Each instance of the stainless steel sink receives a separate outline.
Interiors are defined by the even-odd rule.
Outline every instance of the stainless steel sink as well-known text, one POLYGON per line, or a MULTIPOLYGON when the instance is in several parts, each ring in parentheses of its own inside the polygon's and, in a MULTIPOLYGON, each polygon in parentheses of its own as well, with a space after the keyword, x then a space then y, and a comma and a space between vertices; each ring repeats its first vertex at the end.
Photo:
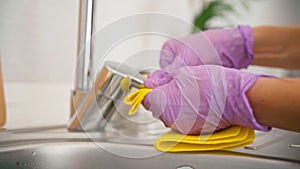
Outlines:
POLYGON ((300 149, 298 145, 300 142, 300 134, 276 129, 269 133, 264 133, 258 132, 257 137, 254 144, 246 147, 229 151, 196 152, 192 153, 163 153, 156 150, 152 146, 154 141, 157 136, 153 137, 143 138, 122 136, 113 132, 99 133, 80 133, 68 132, 63 125, 61 127, 15 130, 9 130, 0 132, 0 169, 15 168, 41 168, 86 169, 90 168, 105 169, 127 169, 144 168, 142 169, 165 168, 175 169, 178 168, 194 168, 196 169, 203 168, 282 168, 286 169, 293 168, 300 169, 300 149))

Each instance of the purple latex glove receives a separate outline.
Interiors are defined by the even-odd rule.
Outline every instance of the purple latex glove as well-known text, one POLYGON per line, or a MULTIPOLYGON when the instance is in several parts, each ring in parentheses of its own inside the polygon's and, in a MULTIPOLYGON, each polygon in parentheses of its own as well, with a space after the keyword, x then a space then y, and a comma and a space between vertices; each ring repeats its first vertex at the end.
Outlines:
POLYGON ((253 45, 252 30, 250 26, 241 25, 235 28, 227 29, 221 29, 209 30, 202 32, 180 39, 173 39, 169 40, 163 45, 160 57, 160 67, 165 70, 170 72, 180 67, 185 66, 193 66, 205 64, 222 65, 226 67, 240 69, 245 68, 252 62, 253 58, 253 53, 252 49, 253 45))
POLYGON ((145 98, 143 102, 144 107, 152 112, 154 117, 161 119, 167 127, 175 129, 184 134, 192 134, 211 133, 218 130, 226 128, 233 125, 238 125, 262 131, 270 131, 270 127, 259 124, 256 120, 247 98, 246 93, 256 81, 259 77, 269 77, 271 76, 259 75, 245 72, 235 69, 214 65, 200 65, 198 66, 188 66, 182 67, 174 71, 170 74, 162 70, 158 70, 151 74, 144 82, 145 87, 154 88, 145 98))

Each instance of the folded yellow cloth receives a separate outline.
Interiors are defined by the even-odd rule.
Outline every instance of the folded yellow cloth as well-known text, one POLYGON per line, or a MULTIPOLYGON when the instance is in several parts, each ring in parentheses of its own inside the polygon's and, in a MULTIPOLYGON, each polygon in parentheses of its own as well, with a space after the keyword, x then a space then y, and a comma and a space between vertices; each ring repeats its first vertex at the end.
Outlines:
MULTIPOLYGON (((157 139, 154 145, 155 148, 161 151, 168 152, 176 152, 199 151, 222 150, 234 149, 235 148, 239 148, 252 143, 255 137, 254 130, 239 126, 232 126, 232 127, 210 134, 197 136, 195 135, 187 135, 181 134, 175 131, 171 131, 163 135, 157 139)), ((135 114, 144 98, 152 89, 142 87, 129 95, 124 99, 124 103, 131 105, 133 106, 127 114, 131 115, 135 114)))
POLYGON ((155 141, 155 148, 161 151, 168 152, 177 152, 198 151, 221 150, 226 150, 230 149, 239 148, 252 143, 255 137, 254 130, 239 126, 233 126, 229 128, 219 131, 209 135, 203 135, 199 136, 193 135, 184 135, 179 133, 175 131, 171 131, 163 135, 155 141))
MULTIPOLYGON (((132 105, 131 109, 129 110, 128 115, 133 115, 137 112, 138 108, 142 102, 144 98, 152 89, 146 88, 143 86, 141 86, 141 88, 130 94, 126 97, 124 99, 124 103, 130 105, 132 105)), ((122 83, 121 86, 123 86, 122 83)))

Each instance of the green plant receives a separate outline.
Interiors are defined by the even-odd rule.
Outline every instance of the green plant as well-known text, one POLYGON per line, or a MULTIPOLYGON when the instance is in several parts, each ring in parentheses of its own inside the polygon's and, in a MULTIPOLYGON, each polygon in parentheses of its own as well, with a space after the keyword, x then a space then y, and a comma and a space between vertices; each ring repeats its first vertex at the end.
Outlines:
POLYGON ((204 0, 203 7, 200 11, 195 17, 194 22, 195 28, 194 26, 193 32, 197 32, 201 30, 205 30, 210 28, 208 23, 214 19, 217 18, 221 18, 225 20, 227 15, 231 13, 237 13, 236 7, 239 6, 244 7, 242 8, 248 9, 250 0, 204 0))

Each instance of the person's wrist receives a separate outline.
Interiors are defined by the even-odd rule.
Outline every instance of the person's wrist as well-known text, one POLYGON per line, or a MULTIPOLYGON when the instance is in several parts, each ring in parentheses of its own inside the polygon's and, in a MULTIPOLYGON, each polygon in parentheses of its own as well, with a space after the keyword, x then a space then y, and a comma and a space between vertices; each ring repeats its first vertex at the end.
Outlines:
POLYGON ((247 68, 252 62, 254 58, 253 45, 253 41, 252 28, 250 26, 246 25, 240 25, 236 28, 239 30, 244 41, 245 57, 244 63, 243 61, 240 66, 242 68, 247 68))
POLYGON ((221 29, 211 30, 205 31, 205 34, 214 46, 215 49, 221 61, 223 66, 230 68, 240 69, 245 68, 246 68, 250 65, 253 60, 254 56, 253 51, 253 44, 252 29, 250 26, 246 25, 240 25, 236 27, 228 29, 221 29))
POLYGON ((227 97, 228 100, 225 111, 226 119, 233 125, 238 125, 246 127, 252 129, 263 131, 270 131, 271 127, 262 124, 256 119, 254 110, 248 96, 255 87, 256 82, 261 78, 274 78, 274 76, 256 74, 247 72, 242 72, 236 69, 231 76, 228 81, 227 86, 228 84, 228 89, 227 94, 228 92, 229 97, 227 97))
POLYGON ((252 79, 247 82, 247 84, 242 91, 241 96, 244 103, 242 105, 244 106, 247 113, 248 118, 245 119, 245 122, 241 123, 246 125, 244 126, 246 127, 257 130, 264 131, 270 131, 271 129, 271 127, 265 125, 260 123, 256 118, 255 113, 248 96, 248 92, 253 88, 259 79, 264 78, 269 78, 272 76, 262 75, 253 75, 252 79))

